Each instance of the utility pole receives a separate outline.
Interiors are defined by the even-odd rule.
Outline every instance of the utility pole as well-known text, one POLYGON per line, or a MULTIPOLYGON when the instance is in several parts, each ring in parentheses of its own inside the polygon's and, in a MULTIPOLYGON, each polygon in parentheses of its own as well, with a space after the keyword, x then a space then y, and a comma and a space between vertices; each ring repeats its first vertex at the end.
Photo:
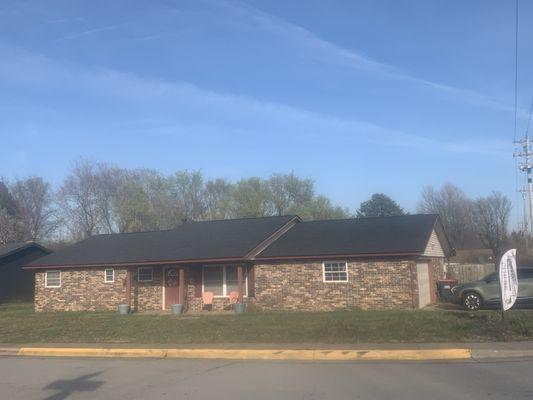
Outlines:
POLYGON ((525 138, 514 142, 517 145, 521 146, 521 150, 515 152, 514 157, 522 159, 518 165, 519 170, 526 174, 527 180, 527 184, 528 185, 518 190, 522 193, 524 204, 524 229, 527 234, 531 234, 533 237, 533 153, 531 150, 531 143, 527 134, 527 132, 525 138))

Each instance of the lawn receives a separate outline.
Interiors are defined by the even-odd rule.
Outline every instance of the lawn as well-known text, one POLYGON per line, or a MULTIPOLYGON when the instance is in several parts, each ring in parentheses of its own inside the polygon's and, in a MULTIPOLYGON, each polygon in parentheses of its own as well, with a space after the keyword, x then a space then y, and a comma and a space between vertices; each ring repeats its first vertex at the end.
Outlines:
POLYGON ((498 311, 484 311, 473 313, 458 311, 343 311, 310 313, 306 312, 256 312, 239 315, 184 316, 135 314, 124 316, 111 312, 92 312, 62 313, 58 312, 34 313, 31 304, 0 304, 0 343, 106 343, 183 344, 250 343, 338 343, 483 341, 522 340, 533 339, 533 310, 514 310, 506 314, 506 320, 502 322, 498 311))

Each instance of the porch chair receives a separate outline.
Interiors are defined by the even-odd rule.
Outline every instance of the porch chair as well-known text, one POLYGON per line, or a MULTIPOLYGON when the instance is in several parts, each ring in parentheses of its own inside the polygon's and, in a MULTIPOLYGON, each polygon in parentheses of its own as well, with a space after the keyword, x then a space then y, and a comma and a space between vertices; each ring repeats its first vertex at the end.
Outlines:
POLYGON ((238 302, 239 296, 238 292, 234 291, 233 291, 229 293, 229 300, 232 305, 238 302))
POLYGON ((214 293, 212 292, 204 292, 202 295, 202 303, 203 307, 201 308, 205 309, 212 310, 213 305, 214 293))

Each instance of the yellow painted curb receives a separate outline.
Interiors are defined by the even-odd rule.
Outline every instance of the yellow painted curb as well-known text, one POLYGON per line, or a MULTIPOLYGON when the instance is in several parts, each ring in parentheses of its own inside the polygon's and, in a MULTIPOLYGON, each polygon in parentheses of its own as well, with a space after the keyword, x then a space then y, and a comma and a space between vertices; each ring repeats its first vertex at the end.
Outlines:
POLYGON ((247 360, 278 360, 327 361, 402 360, 414 360, 418 361, 427 360, 443 360, 466 359, 471 358, 471 351, 467 349, 426 349, 404 350, 323 350, 248 349, 121 349, 87 348, 45 348, 23 347, 18 351, 18 355, 23 356, 79 357, 113 357, 136 358, 170 358, 193 359, 224 359, 247 360))

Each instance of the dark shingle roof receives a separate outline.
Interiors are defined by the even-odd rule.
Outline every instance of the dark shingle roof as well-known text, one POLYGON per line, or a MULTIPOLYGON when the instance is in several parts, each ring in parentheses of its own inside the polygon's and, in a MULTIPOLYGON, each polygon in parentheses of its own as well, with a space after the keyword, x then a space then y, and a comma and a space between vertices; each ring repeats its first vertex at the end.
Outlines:
POLYGON ((314 221, 298 223, 278 240, 274 242, 258 255, 256 259, 306 256, 349 255, 421 254, 425 251, 431 232, 435 228, 443 246, 445 252, 450 252, 450 248, 437 215, 405 215, 407 216, 314 221))
POLYGON ((47 253, 51 253, 51 250, 50 250, 35 242, 19 242, 15 243, 11 243, 5 244, 0 245, 0 259, 2 259, 30 247, 36 247, 42 250, 47 253))
POLYGON ((107 265, 111 264, 176 261, 243 258, 253 249, 273 234, 293 220, 298 216, 281 216, 277 217, 251 218, 196 222, 188 222, 172 230, 117 234, 96 235, 67 247, 53 254, 49 255, 27 265, 28 267, 43 266, 107 265))

